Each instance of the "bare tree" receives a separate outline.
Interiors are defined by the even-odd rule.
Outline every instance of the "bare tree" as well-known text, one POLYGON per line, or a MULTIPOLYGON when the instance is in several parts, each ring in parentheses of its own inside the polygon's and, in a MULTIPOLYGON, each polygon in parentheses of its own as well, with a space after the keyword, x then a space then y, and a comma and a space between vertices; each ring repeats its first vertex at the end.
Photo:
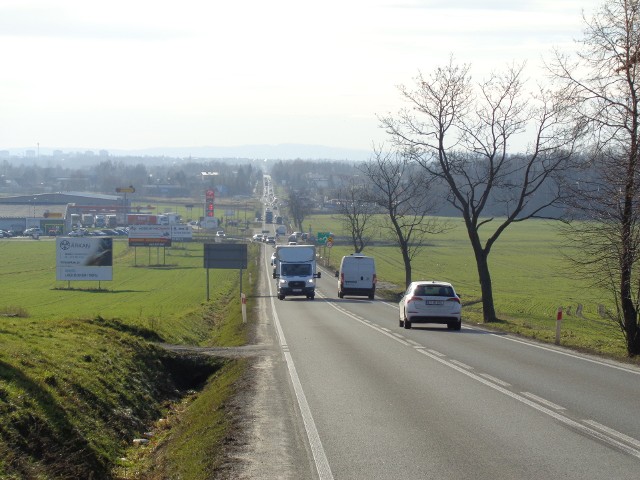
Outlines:
POLYGON ((401 252, 405 269, 405 287, 412 282, 412 260, 424 246, 427 236, 445 231, 447 224, 427 215, 435 210, 430 194, 430 183, 428 177, 412 167, 409 155, 399 151, 385 152, 377 148, 372 159, 364 163, 361 169, 370 180, 372 184, 368 200, 374 202, 386 212, 385 219, 380 226, 383 230, 390 231, 397 241, 401 252))
POLYGON ((310 213, 310 202, 308 198, 304 196, 300 190, 290 188, 288 196, 288 209, 293 222, 294 227, 300 231, 304 231, 303 224, 304 218, 310 213))
POLYGON ((478 85, 472 84, 469 65, 457 66, 452 59, 447 66, 436 69, 428 79, 419 74, 414 90, 401 86, 400 93, 412 108, 401 111, 398 115, 381 117, 381 123, 397 147, 411 152, 413 159, 447 191, 447 201, 462 215, 475 257, 482 296, 484 322, 497 320, 494 304, 493 291, 488 259, 494 244, 509 225, 534 217, 539 217, 562 201, 562 191, 555 180, 565 169, 574 149, 575 133, 566 122, 564 105, 548 92, 540 89, 535 96, 526 92, 522 77, 523 67, 512 66, 503 73, 492 74, 486 81, 478 85), (517 137, 527 131, 532 131, 527 153, 510 156, 509 150, 517 137), (493 224, 493 229, 481 235, 481 229, 488 229, 493 224))
POLYGON ((610 314, 625 336, 628 356, 640 355, 640 328, 638 322, 640 295, 639 253, 640 239, 640 186, 639 182, 640 166, 640 7, 639 0, 608 0, 591 20, 585 19, 585 35, 576 57, 572 58, 557 51, 550 68, 564 88, 564 96, 572 101, 573 113, 578 121, 587 126, 593 154, 588 174, 572 190, 576 199, 575 208, 587 222, 573 224, 572 234, 591 259, 582 265, 586 268, 590 267, 611 293, 615 301, 616 311, 610 314))
POLYGON ((338 195, 340 202, 338 208, 338 212, 341 216, 344 231, 349 232, 350 237, 355 253, 361 253, 370 240, 370 233, 373 226, 372 221, 375 210, 372 206, 372 203, 368 201, 370 197, 368 184, 358 180, 358 177, 351 177, 345 187, 338 190, 338 195))

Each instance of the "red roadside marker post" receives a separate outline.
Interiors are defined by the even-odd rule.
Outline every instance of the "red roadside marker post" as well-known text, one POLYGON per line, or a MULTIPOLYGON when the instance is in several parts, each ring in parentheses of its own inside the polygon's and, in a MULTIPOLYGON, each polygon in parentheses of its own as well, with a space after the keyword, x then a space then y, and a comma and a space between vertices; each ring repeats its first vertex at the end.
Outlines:
POLYGON ((563 308, 564 307, 560 306, 557 311, 556 324, 556 329, 555 344, 558 345, 560 344, 561 328, 562 319, 563 313, 563 308))

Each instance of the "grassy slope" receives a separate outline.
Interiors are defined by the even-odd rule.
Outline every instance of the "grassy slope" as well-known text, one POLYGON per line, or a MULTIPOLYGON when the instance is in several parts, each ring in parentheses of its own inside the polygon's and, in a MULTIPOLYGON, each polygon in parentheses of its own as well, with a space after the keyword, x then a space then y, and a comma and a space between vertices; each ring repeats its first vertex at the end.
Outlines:
POLYGON ((204 358, 177 358, 154 346, 150 341, 204 345, 239 345, 245 342, 246 329, 231 310, 239 311, 238 290, 239 276, 225 271, 210 270, 211 302, 207 303, 201 244, 185 244, 168 250, 166 258, 151 249, 151 263, 164 263, 162 267, 148 267, 149 259, 146 249, 138 249, 137 259, 124 241, 116 241, 113 282, 101 282, 100 291, 96 282, 74 282, 69 290, 66 282, 55 282, 55 256, 54 241, 0 241, 0 255, 2 259, 0 315, 0 478, 108 478, 115 460, 123 455, 133 438, 142 435, 186 389, 198 387, 211 374, 222 368, 232 368, 226 362, 204 358))

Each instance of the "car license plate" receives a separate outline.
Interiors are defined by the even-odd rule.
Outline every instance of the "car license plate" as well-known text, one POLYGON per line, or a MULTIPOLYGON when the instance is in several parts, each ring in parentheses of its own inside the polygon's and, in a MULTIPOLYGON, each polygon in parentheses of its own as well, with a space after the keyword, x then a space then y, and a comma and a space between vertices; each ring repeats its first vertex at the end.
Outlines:
POLYGON ((292 292, 297 293, 302 291, 302 289, 292 289, 292 292))
POLYGON ((426 305, 443 305, 444 303, 444 301, 438 300, 426 300, 426 305))

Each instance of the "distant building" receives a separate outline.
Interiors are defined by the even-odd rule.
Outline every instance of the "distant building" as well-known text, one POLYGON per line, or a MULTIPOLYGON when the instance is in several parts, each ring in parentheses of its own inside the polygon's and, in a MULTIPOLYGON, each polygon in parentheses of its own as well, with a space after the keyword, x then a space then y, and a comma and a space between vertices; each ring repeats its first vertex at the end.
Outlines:
POLYGON ((126 214, 130 208, 130 199, 124 205, 124 199, 119 196, 78 192, 58 193, 23 195, 8 197, 0 197, 0 229, 20 232, 29 227, 40 227, 44 233, 54 231, 58 234, 67 234, 71 229, 71 214, 111 214, 116 215, 119 224, 125 224, 126 214))

